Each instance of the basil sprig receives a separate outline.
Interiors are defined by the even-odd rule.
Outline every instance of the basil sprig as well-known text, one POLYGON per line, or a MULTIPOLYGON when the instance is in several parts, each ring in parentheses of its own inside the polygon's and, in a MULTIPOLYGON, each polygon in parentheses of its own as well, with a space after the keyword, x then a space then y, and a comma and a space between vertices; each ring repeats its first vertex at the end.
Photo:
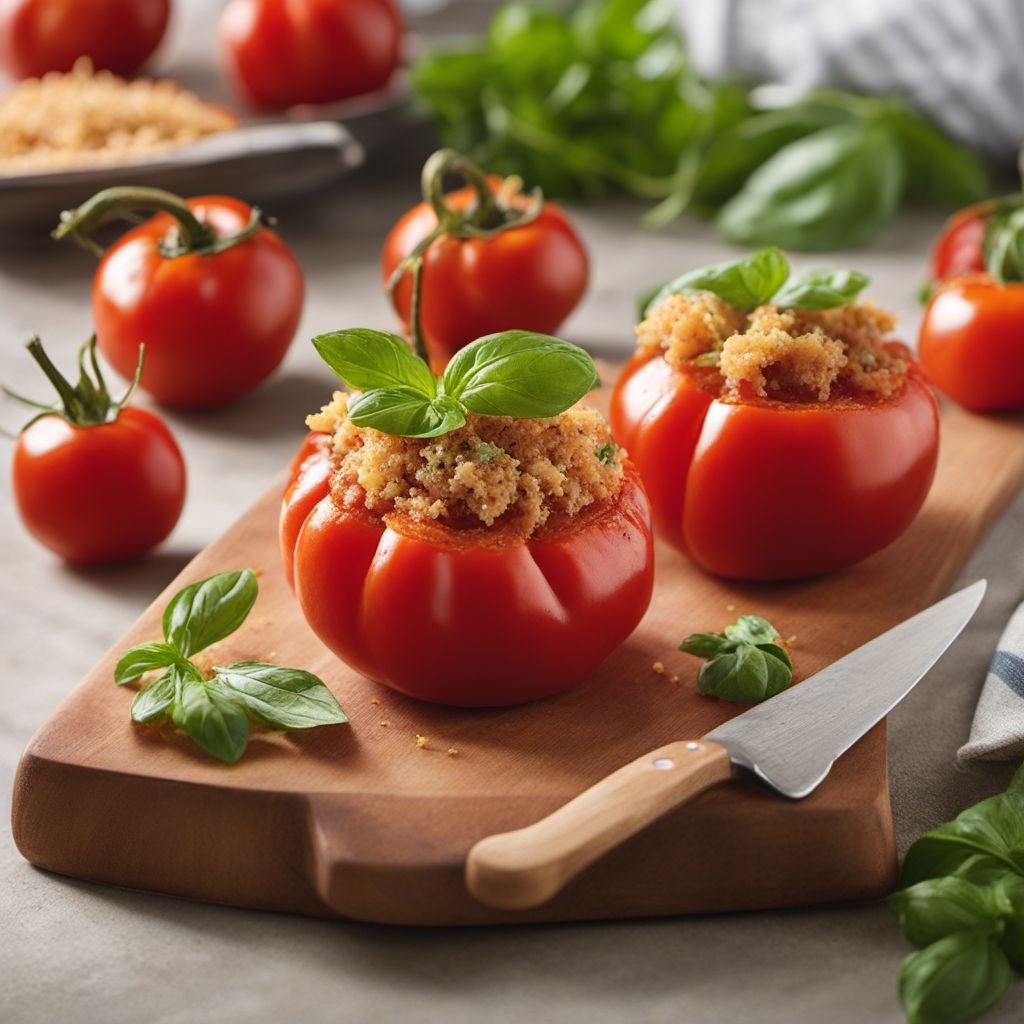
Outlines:
POLYGON ((131 705, 131 717, 141 724, 168 717, 211 755, 231 764, 238 760, 247 747, 250 719, 274 729, 302 729, 349 721, 329 689, 319 678, 307 671, 248 660, 214 668, 207 678, 191 659, 196 654, 233 633, 246 619, 259 593, 256 577, 251 568, 223 572, 184 587, 170 602, 163 615, 163 641, 143 643, 129 649, 120 658, 114 671, 118 686, 136 680, 149 671, 164 669, 161 675, 138 691, 131 705))
POLYGON ((1024 768, 1018 770, 1006 792, 981 802, 961 813, 956 819, 929 832, 912 845, 903 863, 901 889, 889 899, 907 937, 919 949, 903 960, 898 993, 911 1024, 950 1024, 970 1020, 998 1002, 1012 981, 1014 970, 1024 973, 1024 768))
POLYGON ((1020 197, 1014 197, 997 205, 988 219, 983 244, 983 252, 986 270, 1000 282, 1024 282, 1024 207, 1020 197))
POLYGON ((348 386, 360 392, 349 401, 348 414, 353 424, 400 436, 429 439, 459 428, 465 423, 467 413, 520 418, 541 418, 559 415, 597 385, 598 375, 592 359, 584 350, 561 339, 529 331, 513 330, 482 337, 457 352, 440 378, 434 376, 403 339, 385 332, 361 328, 333 331, 313 338, 313 343, 322 358, 348 386))
POLYGON ((702 291, 713 293, 737 309, 751 310, 763 305, 772 304, 780 307, 818 310, 837 307, 853 302, 871 280, 859 271, 844 269, 818 269, 793 277, 787 258, 779 248, 768 247, 741 258, 694 269, 641 296, 638 302, 638 311, 641 319, 674 294, 702 291))
POLYGON ((776 695, 788 686, 792 678, 792 662, 786 650, 777 643, 778 633, 768 621, 759 616, 745 615, 721 633, 698 633, 687 636, 679 646, 681 651, 706 659, 699 672, 698 687, 701 692, 735 703, 750 703, 759 702, 776 695))

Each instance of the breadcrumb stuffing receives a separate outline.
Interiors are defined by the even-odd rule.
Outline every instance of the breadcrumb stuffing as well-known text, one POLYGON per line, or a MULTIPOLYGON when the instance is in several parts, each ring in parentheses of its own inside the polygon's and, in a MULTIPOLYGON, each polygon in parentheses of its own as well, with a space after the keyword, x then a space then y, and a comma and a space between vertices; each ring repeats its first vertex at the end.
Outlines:
POLYGON ((170 80, 137 79, 129 82, 107 71, 94 72, 88 57, 79 59, 68 74, 54 72, 18 83, 0 102, 0 173, 38 172, 136 160, 196 141, 207 135, 237 127, 237 119, 225 108, 205 103, 170 80))
POLYGON ((607 423, 595 409, 577 408, 548 419, 522 419, 469 415, 465 426, 435 439, 416 439, 393 436, 371 428, 355 426, 347 417, 348 394, 336 391, 331 403, 306 419, 309 428, 334 434, 332 491, 335 501, 345 507, 359 507, 381 517, 394 511, 437 522, 458 530, 508 524, 519 537, 530 537, 554 515, 574 516, 593 503, 615 497, 621 488, 623 451, 613 443, 607 423))
POLYGON ((719 373, 714 382, 725 398, 769 398, 787 401, 826 401, 840 394, 852 394, 859 398, 888 398, 902 390, 909 362, 886 347, 885 339, 894 327, 895 317, 868 301, 825 310, 788 309, 767 305, 753 310, 747 317, 710 292, 671 295, 636 328, 640 349, 660 348, 669 364, 683 373, 695 366, 718 366, 719 373))

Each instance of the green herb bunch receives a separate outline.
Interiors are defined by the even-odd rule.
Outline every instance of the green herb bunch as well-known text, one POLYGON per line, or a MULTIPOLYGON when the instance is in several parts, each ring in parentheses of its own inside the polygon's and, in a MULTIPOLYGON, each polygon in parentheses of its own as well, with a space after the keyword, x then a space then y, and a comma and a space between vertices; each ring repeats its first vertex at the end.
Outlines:
POLYGON ((485 36, 455 48, 426 53, 412 69, 412 83, 422 106, 435 119, 446 144, 469 153, 493 172, 518 175, 550 196, 587 196, 618 189, 657 203, 645 219, 650 226, 663 226, 691 207, 715 219, 726 238, 744 245, 776 244, 795 250, 826 250, 867 244, 891 218, 904 198, 955 209, 989 195, 988 174, 968 149, 951 141, 902 101, 832 91, 811 93, 786 106, 766 109, 736 83, 703 81, 692 69, 675 22, 675 0, 584 0, 567 13, 552 4, 509 3, 497 11, 485 36))
POLYGON ((687 636, 680 645, 680 651, 706 659, 698 674, 698 688, 703 693, 736 703, 751 703, 763 701, 784 691, 792 679, 792 662, 787 652, 778 642, 779 636, 775 628, 764 618, 753 615, 744 615, 721 633, 698 633, 687 636))
POLYGON ((318 335, 312 342, 320 355, 346 385, 360 392, 348 402, 348 416, 356 426, 370 427, 389 434, 417 438, 437 437, 465 425, 467 413, 527 419, 555 416, 569 408, 599 382, 593 359, 582 349, 556 337, 516 329, 486 336, 457 351, 442 375, 437 378, 422 359, 414 355, 407 342, 394 334, 358 327, 318 335))
POLYGON ((247 748, 250 719, 273 729, 293 730, 346 722, 347 718, 326 684, 308 671, 255 661, 244 661, 214 668, 208 678, 192 660, 195 655, 235 632, 247 617, 258 595, 257 577, 251 568, 222 572, 187 586, 175 595, 163 614, 163 641, 139 644, 122 654, 115 669, 115 681, 120 685, 139 679, 144 673, 163 669, 161 674, 138 691, 131 704, 131 718, 143 724, 167 717, 210 754, 231 764, 238 760, 247 748))
POLYGON ((976 1017, 1001 999, 1011 983, 1015 971, 1024 973, 1024 767, 1018 770, 1006 792, 969 807, 954 820, 922 836, 908 851, 902 868, 901 889, 889 899, 909 940, 920 949, 903 960, 898 991, 910 1024, 954 1024, 976 1017))

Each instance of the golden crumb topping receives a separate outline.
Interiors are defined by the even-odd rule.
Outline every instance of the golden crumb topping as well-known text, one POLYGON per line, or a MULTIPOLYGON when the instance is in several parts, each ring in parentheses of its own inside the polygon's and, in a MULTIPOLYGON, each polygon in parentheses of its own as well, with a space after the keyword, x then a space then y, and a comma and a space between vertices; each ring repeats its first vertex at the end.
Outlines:
POLYGON ((577 407, 552 418, 526 419, 469 415, 465 426, 435 439, 405 438, 354 425, 347 415, 348 394, 336 391, 331 403, 306 420, 310 429, 332 433, 335 470, 332 480, 332 496, 342 506, 363 508, 379 517, 395 511, 458 529, 508 524, 519 537, 530 537, 554 515, 573 516, 595 502, 615 497, 621 488, 623 450, 615 446, 604 418, 595 410, 577 407))
POLYGON ((69 74, 54 73, 20 82, 0 100, 0 173, 21 173, 129 161, 193 142, 204 136, 236 127, 238 122, 227 110, 203 102, 170 80, 137 79, 129 82, 107 71, 94 72, 89 58, 81 58, 69 74))
POLYGON ((894 328, 895 318, 869 301, 823 310, 808 310, 761 306, 746 316, 710 292, 673 295, 660 304, 636 329, 641 349, 660 349, 668 363, 681 372, 695 366, 717 365, 722 397, 756 397, 795 401, 826 401, 842 393, 864 398, 886 398, 902 390, 909 363, 886 346, 886 337, 894 328))

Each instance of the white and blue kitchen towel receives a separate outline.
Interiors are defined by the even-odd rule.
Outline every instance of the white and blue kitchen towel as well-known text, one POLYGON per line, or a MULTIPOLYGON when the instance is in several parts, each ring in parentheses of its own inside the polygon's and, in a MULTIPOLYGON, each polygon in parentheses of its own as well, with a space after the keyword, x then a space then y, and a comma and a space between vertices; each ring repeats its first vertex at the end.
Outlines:
POLYGON ((990 666, 976 710, 968 742, 958 752, 958 762, 963 763, 978 760, 1021 760, 1024 756, 1024 603, 1013 614, 1002 636, 990 666))

